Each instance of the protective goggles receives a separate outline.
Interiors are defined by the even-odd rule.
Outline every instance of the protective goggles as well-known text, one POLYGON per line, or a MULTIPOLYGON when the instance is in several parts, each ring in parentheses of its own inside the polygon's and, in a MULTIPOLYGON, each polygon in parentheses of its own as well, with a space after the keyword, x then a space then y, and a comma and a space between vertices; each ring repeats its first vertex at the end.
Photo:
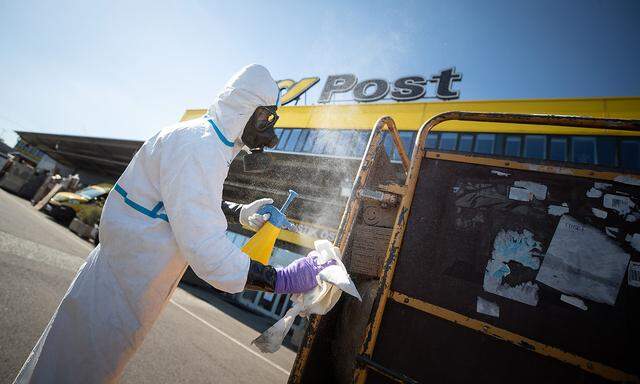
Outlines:
POLYGON ((261 132, 274 127, 276 123, 280 116, 276 113, 277 106, 273 105, 274 106, 261 106, 257 108, 258 124, 256 124, 256 130, 261 132))

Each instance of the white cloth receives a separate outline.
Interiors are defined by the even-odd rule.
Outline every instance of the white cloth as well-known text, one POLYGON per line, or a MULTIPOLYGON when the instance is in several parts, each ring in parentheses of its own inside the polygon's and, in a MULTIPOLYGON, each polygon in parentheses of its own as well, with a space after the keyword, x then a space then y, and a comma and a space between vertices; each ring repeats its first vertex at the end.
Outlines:
POLYGON ((338 301, 343 291, 351 295, 361 301, 361 297, 341 260, 341 252, 327 240, 316 240, 314 246, 319 255, 317 264, 324 264, 331 260, 336 260, 335 264, 324 268, 317 276, 318 285, 308 292, 301 294, 295 294, 290 297, 294 304, 281 319, 251 342, 263 353, 275 353, 279 348, 294 322, 297 315, 305 317, 311 314, 324 315, 330 311, 338 301))
POLYGON ((118 181, 117 186, 108 196, 101 219, 100 230, 101 244, 90 253, 16 379, 16 383, 102 383, 115 382, 170 298, 189 263, 197 275, 218 289, 233 293, 242 291, 245 285, 250 259, 225 237, 226 221, 221 208, 223 182, 227 175, 229 165, 241 147, 239 138, 246 123, 257 106, 275 104, 278 93, 277 85, 263 66, 251 65, 243 69, 231 79, 209 110, 209 115, 224 137, 218 135, 206 116, 165 128, 142 146, 118 181))

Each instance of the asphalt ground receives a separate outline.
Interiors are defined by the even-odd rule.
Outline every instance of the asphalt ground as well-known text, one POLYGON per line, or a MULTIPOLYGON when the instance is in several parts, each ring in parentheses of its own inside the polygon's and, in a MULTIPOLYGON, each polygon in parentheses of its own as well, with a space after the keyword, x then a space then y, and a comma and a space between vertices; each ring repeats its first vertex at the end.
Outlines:
MULTIPOLYGON (((181 285, 146 338, 141 348, 130 362, 120 380, 124 383, 285 383, 296 353, 284 347, 274 354, 262 354, 249 343, 273 322, 239 308, 206 291, 181 285)), ((0 189, 0 383, 11 383, 46 325, 77 271, 93 246, 41 213, 34 210, 28 202, 0 189)))

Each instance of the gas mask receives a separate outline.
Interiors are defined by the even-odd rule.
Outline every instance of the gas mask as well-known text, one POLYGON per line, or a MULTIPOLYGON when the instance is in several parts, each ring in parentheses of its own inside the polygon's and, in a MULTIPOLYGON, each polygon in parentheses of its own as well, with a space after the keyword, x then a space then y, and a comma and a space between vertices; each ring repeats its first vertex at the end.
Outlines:
POLYGON ((278 143, 279 140, 274 131, 274 126, 279 117, 276 112, 277 107, 275 106, 261 106, 256 109, 248 121, 241 137, 242 142, 251 150, 243 158, 244 168, 245 172, 263 172, 270 168, 271 162, 270 154, 264 153, 264 147, 274 148, 278 143))

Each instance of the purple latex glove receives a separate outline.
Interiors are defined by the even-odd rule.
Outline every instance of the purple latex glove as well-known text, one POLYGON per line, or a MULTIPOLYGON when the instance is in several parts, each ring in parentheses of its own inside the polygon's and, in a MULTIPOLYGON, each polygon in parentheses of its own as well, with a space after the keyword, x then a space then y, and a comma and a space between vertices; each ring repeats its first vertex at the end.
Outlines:
POLYGON ((330 260, 324 264, 318 264, 318 252, 312 251, 305 257, 296 260, 286 267, 276 271, 275 293, 304 293, 316 287, 317 283, 316 277, 320 271, 329 266, 336 264, 336 260, 330 260))

